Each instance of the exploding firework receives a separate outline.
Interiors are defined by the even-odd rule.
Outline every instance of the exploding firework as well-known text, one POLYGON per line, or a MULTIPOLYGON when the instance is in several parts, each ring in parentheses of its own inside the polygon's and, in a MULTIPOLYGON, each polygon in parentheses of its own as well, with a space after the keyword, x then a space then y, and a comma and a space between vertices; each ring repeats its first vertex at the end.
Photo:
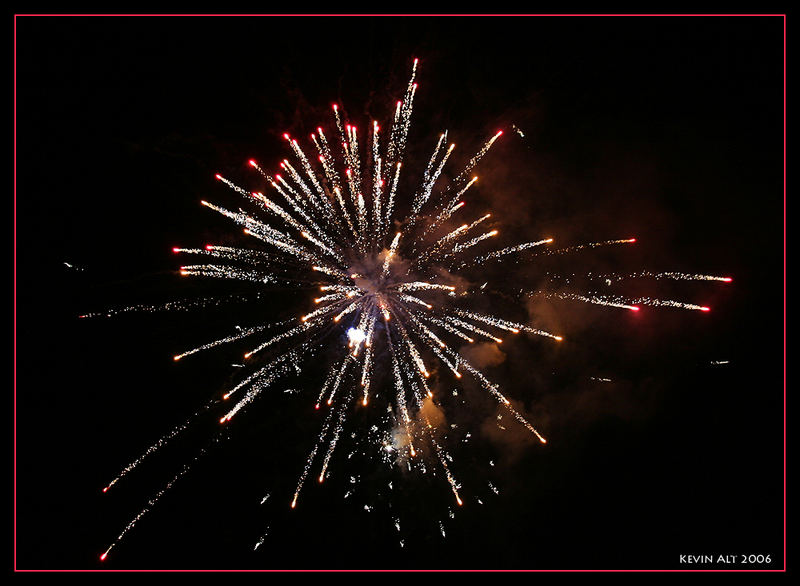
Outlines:
MULTIPOLYGON (((439 466, 457 507, 464 505, 456 467, 425 408, 436 399, 437 380, 470 378, 538 441, 545 445, 546 438, 460 348, 477 343, 504 344, 504 336, 530 334, 557 345, 563 336, 475 309, 489 293, 483 286, 471 286, 470 269, 534 253, 553 255, 586 249, 636 243, 632 237, 553 249, 554 239, 545 234, 526 242, 491 247, 500 237, 490 212, 460 221, 470 189, 478 180, 474 169, 504 132, 495 132, 444 187, 439 180, 455 148, 444 131, 439 137, 415 190, 406 194, 399 188, 417 85, 415 59, 408 85, 387 126, 371 120, 366 133, 349 121, 339 105, 332 105, 333 131, 316 128, 305 150, 296 138, 283 134, 294 160, 283 159, 278 173, 268 173, 255 159, 248 162, 271 192, 252 191, 219 174, 215 178, 239 195, 253 211, 231 210, 203 199, 202 205, 239 225, 252 243, 246 247, 211 245, 194 248, 174 248, 172 252, 199 259, 180 267, 180 275, 249 281, 267 287, 292 287, 308 292, 304 313, 281 321, 251 325, 234 334, 176 353, 174 362, 228 343, 253 340, 243 359, 249 369, 241 380, 158 440, 105 487, 105 493, 147 458, 189 427, 193 420, 219 403, 225 405, 218 424, 225 426, 269 389, 298 370, 323 347, 338 351, 318 389, 314 390, 313 409, 325 411, 320 431, 304 465, 299 462, 297 484, 285 504, 295 509, 309 475, 322 483, 327 478, 349 415, 356 409, 374 409, 376 422, 387 410, 392 414, 390 431, 375 436, 385 452, 409 462, 439 466)), ((518 300, 537 294, 637 311, 642 304, 708 311, 706 306, 647 298, 625 299, 592 292, 524 291, 518 300)), ((201 452, 171 479, 128 524, 101 556, 102 560, 205 451, 201 452)), ((729 278, 686 273, 645 273, 599 276, 609 281, 645 277, 729 282, 729 278)), ((184 309, 193 304, 175 301, 162 307, 143 306, 80 316, 89 317, 139 310, 184 309)))

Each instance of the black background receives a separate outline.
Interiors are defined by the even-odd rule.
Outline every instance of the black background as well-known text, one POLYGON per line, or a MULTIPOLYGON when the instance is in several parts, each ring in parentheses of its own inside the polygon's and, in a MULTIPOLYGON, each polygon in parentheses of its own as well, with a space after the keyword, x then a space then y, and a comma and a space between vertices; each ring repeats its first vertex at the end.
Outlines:
MULTIPOLYGON (((782 195, 783 19, 779 17, 17 17, 16 22, 17 191, 16 196, 16 564, 19 569, 231 568, 679 569, 679 555, 770 554, 773 569, 783 567, 783 199, 782 195), (317 384, 299 385, 300 394, 275 392, 238 418, 221 441, 144 516, 102 565, 97 558, 138 511, 216 433, 215 417, 201 418, 184 437, 103 495, 101 489, 124 465, 230 384, 245 345, 174 363, 171 355, 278 313, 280 307, 307 307, 290 294, 190 313, 149 313, 79 321, 79 314, 129 305, 249 290, 245 286, 181 281, 172 247, 243 241, 234 226, 199 205, 204 198, 235 208, 237 199, 213 178, 216 171, 254 189, 264 189, 245 162, 254 157, 269 171, 290 154, 280 135, 306 136, 320 123, 331 130, 330 103, 339 102, 359 127, 388 118, 403 91, 413 57, 421 58, 407 172, 424 163, 440 131, 449 129, 462 163, 499 127, 507 131, 480 166, 473 215, 489 207, 511 236, 568 244, 637 236, 637 245, 529 262, 509 273, 493 268, 476 277, 506 284, 542 278, 541 270, 583 274, 588 270, 679 270, 734 277, 733 283, 625 280, 618 291, 710 305, 711 313, 651 308, 633 312, 559 301, 530 304, 531 321, 565 335, 562 346, 518 338, 503 347, 505 362, 486 371, 551 440, 545 447, 512 427, 499 433, 496 405, 467 388, 453 413, 453 473, 462 481, 465 506, 457 511, 445 481, 347 460, 344 447, 334 457, 330 482, 318 487, 311 477, 295 512, 287 505, 321 422, 313 410, 317 384), (350 476, 359 476, 360 494, 343 500, 350 476), (473 432, 468 445, 457 440, 466 428, 473 432)), ((373 424, 363 412, 352 420, 353 429, 373 424)))

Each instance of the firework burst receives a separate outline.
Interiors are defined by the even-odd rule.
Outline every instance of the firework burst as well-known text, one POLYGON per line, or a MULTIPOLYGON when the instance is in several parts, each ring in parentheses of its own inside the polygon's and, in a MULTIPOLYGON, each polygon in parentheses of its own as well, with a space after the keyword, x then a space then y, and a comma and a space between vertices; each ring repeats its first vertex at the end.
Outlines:
MULTIPOLYGON (((487 296, 486 286, 472 286, 465 270, 535 252, 555 255, 585 248, 633 244, 633 237, 552 250, 554 239, 544 233, 527 242, 493 247, 500 234, 489 213, 459 221, 470 189, 479 179, 472 172, 504 132, 495 132, 444 187, 439 180, 456 146, 442 132, 414 192, 406 195, 399 187, 417 87, 415 59, 404 96, 397 102, 388 126, 371 120, 365 131, 348 120, 339 105, 332 105, 333 131, 317 128, 305 147, 288 133, 283 135, 293 158, 280 161, 278 173, 269 173, 254 159, 248 163, 266 185, 267 193, 250 190, 219 174, 217 180, 240 195, 253 211, 231 210, 205 200, 200 203, 237 224, 253 243, 246 247, 213 245, 172 249, 175 253, 199 259, 180 267, 180 275, 249 281, 268 287, 294 287, 308 293, 303 314, 274 323, 255 324, 230 335, 174 354, 174 361, 235 341, 253 340, 243 359, 252 366, 243 379, 156 442, 103 489, 105 493, 146 458, 188 427, 193 419, 219 402, 226 406, 218 422, 225 426, 278 381, 294 372, 320 348, 338 348, 339 356, 330 365, 312 404, 316 410, 326 410, 319 435, 299 473, 295 490, 286 504, 295 509, 309 475, 324 483, 349 414, 356 409, 375 409, 377 413, 392 412, 395 423, 385 447, 410 462, 428 457, 441 468, 457 506, 464 504, 453 460, 436 436, 436 424, 426 416, 426 404, 435 400, 436 379, 469 377, 540 442, 547 443, 543 434, 511 404, 499 386, 466 359, 460 348, 478 342, 501 345, 507 335, 531 334, 557 344, 563 336, 475 310, 475 299, 487 296)), ((642 304, 708 311, 707 306, 648 299, 629 300, 590 293, 527 292, 519 298, 535 294, 638 311, 642 304)), ((189 470, 190 462, 135 516, 101 556, 105 558, 170 486, 189 470)), ((626 275, 601 275, 605 279, 653 277, 674 279, 726 281, 730 278, 678 273, 645 273, 626 275)))

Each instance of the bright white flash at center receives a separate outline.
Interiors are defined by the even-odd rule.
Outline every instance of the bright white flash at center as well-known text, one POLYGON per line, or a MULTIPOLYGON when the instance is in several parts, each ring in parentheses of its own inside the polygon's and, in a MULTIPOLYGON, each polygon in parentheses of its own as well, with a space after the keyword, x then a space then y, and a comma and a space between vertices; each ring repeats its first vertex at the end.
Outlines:
POLYGON ((357 345, 361 343, 366 337, 365 332, 360 329, 352 327, 348 329, 347 334, 351 345, 357 345))

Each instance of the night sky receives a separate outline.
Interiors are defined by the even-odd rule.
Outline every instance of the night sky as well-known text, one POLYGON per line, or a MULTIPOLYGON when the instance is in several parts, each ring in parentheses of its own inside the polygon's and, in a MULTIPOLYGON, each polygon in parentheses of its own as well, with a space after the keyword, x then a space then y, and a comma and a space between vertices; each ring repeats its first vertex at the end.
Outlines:
POLYGON ((18 569, 687 569, 727 567, 680 565, 679 555, 770 555, 772 564, 735 568, 783 568, 783 19, 779 17, 515 17, 259 17, 18 17, 16 21, 16 344, 16 564, 18 569), (590 271, 683 271, 734 277, 732 283, 632 279, 614 285, 614 292, 710 305, 710 313, 644 306, 640 313, 557 300, 496 304, 509 317, 562 334, 566 341, 510 337, 484 371, 549 438, 543 447, 473 384, 452 395, 452 376, 439 378, 454 473, 461 483, 465 507, 457 508, 444 477, 402 472, 357 456, 348 462, 350 434, 374 424, 370 411, 354 414, 323 486, 310 479, 294 512, 288 508, 295 485, 322 422, 313 407, 324 371, 319 363, 308 365, 300 382, 278 386, 236 419, 216 444, 218 409, 199 419, 179 440, 103 495, 100 489, 148 446, 235 382, 246 342, 174 363, 172 355, 253 323, 306 312, 308 294, 280 291, 248 303, 228 303, 191 312, 142 313, 82 320, 77 315, 136 304, 256 292, 249 284, 182 279, 171 247, 246 243, 238 227, 198 203, 203 198, 234 209, 240 200, 213 177, 218 172, 251 189, 267 190, 246 163, 253 157, 269 172, 291 154, 280 135, 288 131, 302 142, 320 124, 332 131, 331 103, 338 102, 360 129, 391 116, 416 56, 421 61, 407 157, 409 190, 443 129, 458 146, 444 182, 499 128, 507 131, 480 165, 469 218, 491 210, 506 244, 552 236, 560 246, 636 236, 637 244, 556 257, 522 256, 519 265, 480 268, 467 278, 499 288, 565 289, 564 282, 547 282, 548 272, 569 276, 577 293, 590 287, 580 277, 590 271), (97 558, 155 493, 205 446, 209 452, 142 518, 102 565, 97 558))

